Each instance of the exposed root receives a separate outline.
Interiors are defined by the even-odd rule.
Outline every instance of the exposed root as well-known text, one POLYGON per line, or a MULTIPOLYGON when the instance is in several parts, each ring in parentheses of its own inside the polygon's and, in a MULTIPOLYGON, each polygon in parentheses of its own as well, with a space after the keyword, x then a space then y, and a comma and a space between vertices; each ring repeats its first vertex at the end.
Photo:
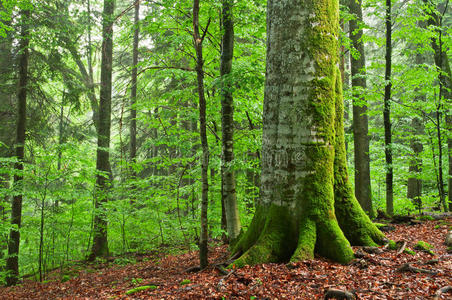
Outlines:
POLYGON ((408 272, 419 273, 423 273, 433 275, 435 275, 439 272, 435 270, 435 271, 418 268, 412 266, 408 263, 406 263, 397 269, 397 272, 408 272))

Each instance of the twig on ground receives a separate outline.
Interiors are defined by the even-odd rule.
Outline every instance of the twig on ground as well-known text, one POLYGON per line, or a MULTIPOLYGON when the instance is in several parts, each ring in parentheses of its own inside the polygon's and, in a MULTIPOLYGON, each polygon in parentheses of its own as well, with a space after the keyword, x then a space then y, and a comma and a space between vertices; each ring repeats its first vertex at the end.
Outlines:
POLYGON ((401 246, 399 250, 398 250, 396 254, 399 255, 404 251, 407 245, 407 242, 405 241, 403 241, 401 246))

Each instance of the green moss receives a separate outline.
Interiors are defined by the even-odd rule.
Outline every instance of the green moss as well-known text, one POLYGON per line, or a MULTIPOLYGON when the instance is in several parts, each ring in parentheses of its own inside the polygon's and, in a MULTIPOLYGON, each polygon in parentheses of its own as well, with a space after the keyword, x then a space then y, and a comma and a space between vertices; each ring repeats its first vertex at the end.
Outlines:
POLYGON ((295 225, 293 223, 293 217, 287 207, 283 207, 271 204, 267 209, 266 217, 264 226, 261 231, 257 240, 241 257, 234 262, 234 265, 239 268, 245 265, 253 265, 266 262, 281 262, 289 259, 296 245, 295 225))
POLYGON ((420 250, 429 250, 433 249, 433 246, 426 242, 421 240, 422 241, 418 241, 414 247, 415 249, 420 250))
POLYGON ((407 254, 412 255, 414 256, 416 253, 416 252, 409 248, 405 248, 403 252, 407 254))
POLYGON ((392 240, 390 240, 389 243, 388 248, 391 250, 397 250, 398 248, 398 246, 396 242, 392 240))
POLYGON ((380 223, 374 222, 372 223, 379 229, 386 226, 388 225, 384 223, 380 223))
POLYGON ((149 285, 151 286, 142 286, 131 289, 127 291, 126 290, 126 295, 130 295, 141 291, 148 290, 154 290, 158 288, 154 285, 149 285))
POLYGON ((315 245, 316 241, 316 224, 309 218, 303 218, 300 224, 299 234, 298 245, 294 253, 291 258, 291 261, 300 261, 306 259, 310 259, 314 258, 315 245))
POLYGON ((367 246, 375 246, 384 244, 386 239, 383 233, 374 225, 370 219, 362 209, 354 195, 353 189, 348 179, 348 173, 346 159, 343 118, 343 103, 341 81, 339 76, 340 72, 338 68, 336 68, 337 79, 335 88, 336 96, 336 121, 335 125, 336 131, 335 156, 334 165, 334 203, 335 213, 341 228, 348 240, 352 245, 367 246))
POLYGON ((424 241, 418 241, 414 247, 414 249, 427 252, 428 253, 432 255, 434 255, 436 254, 432 251, 433 247, 433 246, 428 243, 424 241))
POLYGON ((185 279, 181 281, 180 284, 180 285, 184 285, 192 283, 191 282, 191 280, 187 279, 185 279))

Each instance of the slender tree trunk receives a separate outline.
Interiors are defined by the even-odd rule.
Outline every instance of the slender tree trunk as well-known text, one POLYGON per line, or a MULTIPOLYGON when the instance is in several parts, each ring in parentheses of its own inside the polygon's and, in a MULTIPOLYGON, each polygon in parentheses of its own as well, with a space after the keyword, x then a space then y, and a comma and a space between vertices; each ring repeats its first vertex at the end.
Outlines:
POLYGON ((434 59, 436 67, 438 71, 439 91, 439 103, 437 109, 437 134, 439 151, 438 182, 439 195, 444 211, 451 210, 452 206, 451 185, 452 187, 452 156, 451 158, 452 146, 451 134, 452 126, 451 108, 452 98, 452 74, 447 53, 443 47, 442 35, 443 33, 442 22, 446 7, 442 7, 438 9, 432 5, 429 1, 424 0, 424 3, 430 8, 425 12, 429 18, 427 20, 427 24, 435 28, 436 34, 432 38, 431 44, 434 51, 434 59), (444 109, 443 104, 444 102, 446 106, 445 110, 446 126, 448 134, 448 157, 449 163, 448 184, 449 194, 448 199, 449 203, 447 206, 442 171, 442 138, 440 125, 441 121, 441 115, 444 109))
POLYGON ((228 236, 231 242, 235 240, 238 236, 241 228, 236 196, 235 184, 235 176, 232 164, 234 159, 234 145, 233 141, 234 127, 233 128, 234 121, 233 117, 234 109, 232 91, 232 87, 230 75, 232 67, 234 44, 233 5, 233 0, 223 0, 222 21, 223 28, 221 62, 220 66, 221 86, 221 98, 222 142, 222 163, 221 167, 222 183, 222 200, 224 203, 228 236))
MULTIPOLYGON (((207 138, 206 113, 206 101, 204 92, 203 51, 202 44, 205 36, 200 36, 199 25, 199 0, 193 0, 193 40, 196 53, 197 90, 198 88, 199 106, 200 136, 202 148, 201 171, 202 190, 201 209, 201 230, 199 243, 200 251, 200 266, 203 270, 208 264, 208 219, 207 215, 208 209, 208 168, 209 150, 207 138)), ((208 29, 209 24, 206 25, 205 33, 208 29)))
MULTIPOLYGON (((410 140, 410 145, 412 152, 411 158, 409 164, 409 176, 407 186, 407 198, 411 199, 413 203, 420 212, 422 208, 422 181, 419 177, 422 171, 422 161, 421 154, 423 150, 423 145, 419 137, 424 134, 424 126, 423 121, 420 117, 414 116, 411 121, 412 133, 412 137, 410 140)), ((424 54, 418 53, 417 52, 415 60, 418 68, 422 68, 422 66, 426 60, 424 54)), ((425 96, 418 87, 416 90, 417 93, 414 101, 423 103, 425 100, 425 96)), ((418 27, 424 29, 426 28, 426 21, 418 21, 418 27)), ((421 45, 414 45, 417 47, 421 47, 421 45)))
MULTIPOLYGON (((13 102, 14 94, 11 90, 10 84, 13 68, 12 45, 12 37, 10 33, 5 37, 0 38, 0 118, 1 122, 0 129, 0 157, 10 157, 14 155, 14 134, 10 134, 16 129, 15 121, 16 121, 14 109, 16 106, 13 102)), ((7 223, 7 204, 10 200, 10 198, 6 193, 3 198, 0 198, 0 223, 7 223)), ((3 263, 4 252, 7 248, 8 234, 0 234, 0 272, 2 272, 4 267, 3 263)), ((6 173, 0 173, 0 189, 9 190, 10 184, 10 174, 6 173)), ((1 1, 0 0, 0 12, 6 12, 1 1)), ((10 21, 3 22, 8 26, 12 24, 10 21)))
POLYGON ((136 163, 136 158, 137 146, 136 142, 137 132, 136 118, 137 114, 136 109, 137 87, 137 71, 138 57, 139 35, 139 13, 140 5, 138 1, 135 6, 134 23, 133 53, 132 54, 132 66, 131 85, 132 83, 131 92, 130 115, 130 162, 132 163, 131 174, 134 177, 136 177, 136 173, 134 170, 133 164, 136 163))
POLYGON ((370 172, 369 140, 368 131, 367 101, 363 95, 367 89, 364 44, 362 40, 363 31, 362 26, 363 21, 362 12, 362 4, 361 0, 350 0, 349 6, 350 12, 356 16, 356 19, 350 20, 349 25, 350 38, 354 47, 360 55, 356 58, 350 54, 353 95, 353 122, 354 144, 355 166, 355 195, 361 206, 371 218, 374 214, 372 204, 370 172))
POLYGON ((107 217, 103 204, 108 201, 108 195, 111 182, 111 170, 109 160, 110 134, 111 122, 111 105, 112 83, 112 67, 113 45, 113 19, 115 0, 104 0, 103 21, 103 32, 101 72, 101 83, 99 109, 98 136, 97 161, 96 166, 98 173, 96 180, 95 207, 93 243, 91 253, 89 258, 92 260, 100 256, 108 256, 107 224, 107 217))
MULTIPOLYGON (((31 15, 30 10, 24 9, 21 12, 21 19, 20 54, 18 67, 19 67, 18 103, 18 113, 16 137, 16 156, 18 161, 15 165, 16 174, 14 176, 14 186, 20 191, 22 191, 24 163, 25 136, 26 130, 27 85, 28 84, 29 36, 29 27, 28 23, 31 15)), ((6 270, 8 274, 6 278, 6 282, 8 286, 14 285, 18 282, 19 276, 19 267, 18 263, 20 240, 20 232, 22 212, 22 202, 23 194, 20 192, 13 197, 11 213, 11 221, 12 227, 10 231, 8 246, 8 256, 6 266, 6 270)))
POLYGON ((393 201, 393 166, 392 143, 391 123, 390 114, 391 92, 392 84, 391 80, 392 62, 392 7, 391 0, 386 0, 386 12, 385 16, 386 34, 385 75, 384 109, 383 113, 384 123, 385 147, 386 175, 386 213, 392 216, 394 212, 393 201))

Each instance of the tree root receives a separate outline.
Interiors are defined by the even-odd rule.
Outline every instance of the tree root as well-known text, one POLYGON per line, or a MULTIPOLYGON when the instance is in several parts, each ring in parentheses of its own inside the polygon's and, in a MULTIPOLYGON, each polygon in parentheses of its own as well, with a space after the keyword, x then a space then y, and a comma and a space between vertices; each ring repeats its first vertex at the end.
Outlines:
POLYGON ((434 297, 433 300, 439 300, 441 296, 442 293, 447 293, 451 291, 452 291, 452 286, 445 286, 441 288, 436 292, 434 297))
POLYGON ((433 275, 435 275, 439 272, 430 270, 422 269, 411 266, 409 263, 405 263, 397 269, 397 272, 408 272, 419 273, 423 273, 433 275))

